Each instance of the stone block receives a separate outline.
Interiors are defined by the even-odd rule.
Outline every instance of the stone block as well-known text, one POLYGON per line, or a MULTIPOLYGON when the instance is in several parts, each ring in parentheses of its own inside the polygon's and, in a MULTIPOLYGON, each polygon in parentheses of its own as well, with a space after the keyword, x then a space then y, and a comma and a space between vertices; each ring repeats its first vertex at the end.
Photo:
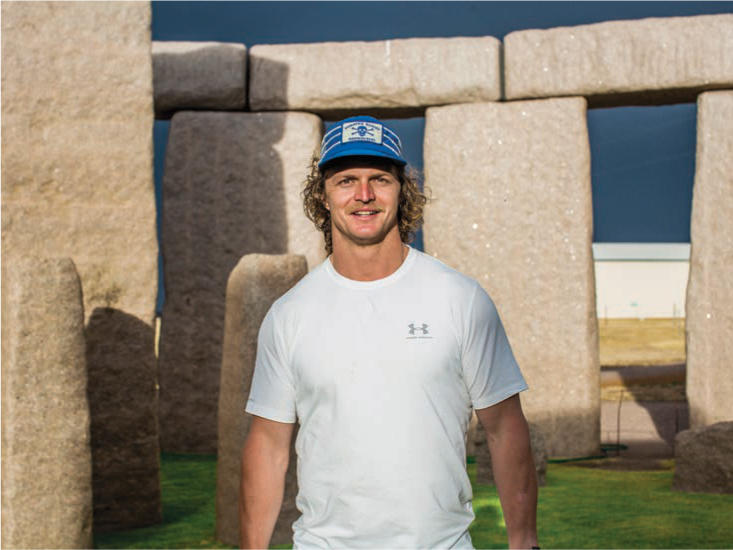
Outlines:
POLYGON ((702 90, 733 88, 733 14, 689 17, 650 19, 632 21, 613 21, 589 25, 541 30, 527 30, 510 33, 505 38, 505 87, 507 100, 566 96, 585 96, 592 107, 692 102, 702 90))
POLYGON ((243 44, 208 42, 175 42, 153 41, 152 49, 154 101, 156 116, 160 118, 170 118, 174 112, 189 109, 218 110, 223 111, 242 110, 246 107, 247 50, 243 44))
MULTIPOLYGON (((241 469, 241 451, 251 423, 251 415, 244 412, 249 395, 255 364, 259 328, 270 306, 301 279, 308 272, 305 257, 291 254, 274 256, 258 254, 245 255, 230 275, 227 287, 226 314, 218 418, 217 505, 217 538, 230 545, 239 545, 238 518, 238 503, 241 469)), ((271 544, 287 544, 292 542, 292 525, 300 515, 295 504, 298 489, 294 440, 294 434, 282 508, 273 533, 271 544)))
POLYGON ((675 469, 673 481, 673 490, 689 492, 733 494, 733 422, 719 422, 711 425, 695 428, 681 432, 675 437, 675 469))
POLYGON ((697 151, 691 222, 691 259, 686 301, 686 336, 687 370, 686 388, 690 411, 690 424, 693 428, 733 419, 733 408, 729 399, 733 392, 733 302, 733 212, 733 92, 710 92, 701 95, 698 101, 697 151))
POLYGON ((300 191, 309 167, 311 157, 320 144, 322 124, 318 116, 302 113, 203 113, 181 112, 172 118, 163 185, 162 243, 165 271, 166 301, 162 315, 159 364, 161 425, 161 445, 164 450, 183 452, 216 452, 216 421, 224 321, 226 280, 242 255, 253 253, 277 254, 288 253, 304 254, 312 268, 325 257, 322 236, 303 213, 300 191))
MULTIPOLYGON (((479 420, 478 426, 475 432, 475 437, 474 441, 476 457, 476 480, 478 484, 495 485, 491 455, 485 432, 479 420)), ((548 453, 544 437, 538 428, 530 423, 530 440, 538 485, 541 487, 546 485, 546 474, 548 458, 548 453)))
POLYGON ((426 185, 432 190, 433 200, 426 208, 424 239, 426 252, 479 281, 491 295, 503 320, 512 348, 531 389, 521 397, 526 415, 545 436, 550 456, 585 456, 599 452, 600 426, 599 367, 592 250, 592 217, 589 146, 586 121, 586 102, 581 97, 539 101, 448 106, 427 109, 424 153, 426 185))
POLYGON ((500 42, 492 37, 472 38, 439 38, 394 40, 375 42, 355 42, 253 46, 250 51, 251 70, 250 75, 249 104, 252 111, 273 110, 301 110, 315 112, 332 119, 365 111, 376 116, 421 116, 427 106, 460 103, 494 101, 500 99, 500 42))
POLYGON ((2 4, 2 253, 45 257, 68 256, 74 261, 83 285, 94 483, 94 527, 145 525, 160 518, 159 475, 154 327, 158 254, 152 156, 153 107, 149 3, 125 2, 97 3, 23 2, 2 4), (123 467, 146 462, 144 483, 123 467), (128 372, 124 386, 113 386, 121 379, 112 373, 128 372), (120 466, 107 471, 110 455, 120 466))
POLYGON ((84 317, 80 280, 71 259, 9 258, 5 256, 2 274, 2 548, 92 548, 92 475, 84 334, 84 317))

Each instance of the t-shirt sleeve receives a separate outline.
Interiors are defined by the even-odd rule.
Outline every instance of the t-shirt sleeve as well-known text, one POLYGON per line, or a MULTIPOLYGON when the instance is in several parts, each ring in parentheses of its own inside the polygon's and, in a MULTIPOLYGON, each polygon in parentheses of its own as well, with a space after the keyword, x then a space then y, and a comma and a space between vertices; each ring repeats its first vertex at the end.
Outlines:
POLYGON ((293 376, 287 360, 288 356, 282 335, 275 321, 275 316, 271 308, 264 319, 259 332, 255 366, 250 393, 246 407, 246 411, 251 414, 284 423, 294 423, 296 420, 295 393, 293 376))
POLYGON ((493 301, 482 287, 477 284, 464 327, 462 362, 467 387, 474 409, 482 409, 500 402, 528 388, 514 356, 504 328, 493 301))

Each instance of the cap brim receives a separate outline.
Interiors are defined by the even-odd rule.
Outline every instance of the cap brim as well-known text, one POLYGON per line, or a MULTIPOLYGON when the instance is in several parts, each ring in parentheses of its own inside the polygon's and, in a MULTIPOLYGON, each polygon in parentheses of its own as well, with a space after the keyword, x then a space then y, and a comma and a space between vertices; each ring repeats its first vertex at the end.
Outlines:
POLYGON ((401 166, 404 166, 408 163, 395 155, 391 155, 369 148, 352 148, 347 150, 336 153, 332 155, 327 155, 327 157, 319 162, 318 166, 321 168, 330 162, 337 159, 342 158, 356 156, 367 156, 384 158, 388 159, 401 166))

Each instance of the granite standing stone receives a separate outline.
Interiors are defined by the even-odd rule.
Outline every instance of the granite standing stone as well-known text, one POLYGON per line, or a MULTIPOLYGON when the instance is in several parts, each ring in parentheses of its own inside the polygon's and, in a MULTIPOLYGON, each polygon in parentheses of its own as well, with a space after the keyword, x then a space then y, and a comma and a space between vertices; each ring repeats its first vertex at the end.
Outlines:
POLYGON ((599 367, 592 248, 592 218, 589 145, 586 122, 586 102, 581 97, 540 101, 447 106, 427 109, 425 139, 425 176, 434 198, 427 208, 424 230, 425 251, 479 281, 491 295, 502 318, 514 353, 531 389, 521 397, 527 417, 544 434, 550 456, 579 456, 598 453, 600 441, 599 367))
MULTIPOLYGON (((223 542, 233 545, 239 544, 238 520, 238 503, 241 472, 241 451, 251 423, 251 415, 245 412, 255 365, 259 328, 271 304, 297 283, 308 272, 305 257, 290 254, 275 256, 252 254, 244 257, 232 272, 227 287, 226 314, 218 421, 217 500, 217 537, 223 542)), ((292 543, 292 525, 300 514, 294 502, 298 491, 294 445, 294 433, 289 466, 286 476, 285 494, 282 509, 272 537, 272 544, 292 543)))
POLYGON ((92 476, 84 335, 84 316, 80 281, 71 259, 50 259, 10 258, 5 256, 2 274, 2 548, 92 548, 92 476))
POLYGON ((200 109, 225 111, 244 110, 246 105, 247 51, 243 44, 208 42, 168 42, 156 41, 152 43, 154 95, 155 112, 158 118, 170 118, 174 112, 186 109, 200 109))
POLYGON ((251 253, 279 254, 291 252, 305 255, 311 268, 324 258, 323 238, 303 212, 300 191, 309 167, 311 157, 320 145, 323 125, 318 117, 303 113, 203 113, 181 112, 173 117, 168 145, 163 190, 162 244, 165 270, 166 300, 162 316, 159 364, 160 388, 161 446, 166 451, 191 452, 215 452, 217 407, 221 364, 227 278, 242 256, 251 253))
POLYGON ((701 95, 698 101, 698 116, 696 166, 691 222, 691 259, 686 301, 686 336, 687 370, 686 388, 690 411, 690 424, 693 428, 733 419, 733 406, 730 401, 733 390, 733 160, 733 92, 709 92, 701 95))
POLYGON ((153 109, 149 2, 7 2, 2 4, 2 253, 53 257, 61 255, 73 258, 83 284, 94 483, 95 529, 108 526, 130 527, 160 520, 159 458, 154 330, 158 253, 152 162, 153 109))
POLYGON ((471 38, 440 38, 393 40, 376 42, 355 42, 253 46, 250 51, 251 70, 249 104, 253 111, 272 110, 302 110, 316 112, 333 119, 365 111, 376 116, 420 116, 427 106, 455 103, 494 101, 501 97, 500 41, 492 37, 471 38))
POLYGON ((733 87, 733 14, 724 14, 632 21, 614 21, 588 25, 540 30, 515 31, 504 38, 506 99, 521 99, 566 96, 586 96, 592 107, 606 106, 684 102, 694 101, 699 91, 733 87))
POLYGON ((675 469, 672 490, 690 492, 715 493, 733 494, 733 422, 719 422, 714 424, 683 431, 677 434, 675 441, 675 469))

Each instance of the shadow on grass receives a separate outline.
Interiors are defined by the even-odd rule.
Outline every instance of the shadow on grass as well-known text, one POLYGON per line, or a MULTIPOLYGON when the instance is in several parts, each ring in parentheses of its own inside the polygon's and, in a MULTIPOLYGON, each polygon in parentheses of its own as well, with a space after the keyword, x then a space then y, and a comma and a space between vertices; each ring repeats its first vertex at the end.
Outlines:
POLYGON ((162 468, 161 485, 163 496, 163 515, 165 523, 176 523, 194 518, 210 505, 212 488, 216 488, 216 455, 202 454, 180 454, 162 453, 161 462, 165 462, 166 467, 162 468), (166 498, 166 495, 176 495, 176 498, 166 498))
POLYGON ((224 549, 233 547, 222 543, 216 539, 216 455, 206 454, 180 454, 162 453, 161 458, 161 485, 163 516, 163 523, 143 528, 114 532, 94 534, 94 548, 157 548, 161 549, 198 548, 213 548, 224 549))

